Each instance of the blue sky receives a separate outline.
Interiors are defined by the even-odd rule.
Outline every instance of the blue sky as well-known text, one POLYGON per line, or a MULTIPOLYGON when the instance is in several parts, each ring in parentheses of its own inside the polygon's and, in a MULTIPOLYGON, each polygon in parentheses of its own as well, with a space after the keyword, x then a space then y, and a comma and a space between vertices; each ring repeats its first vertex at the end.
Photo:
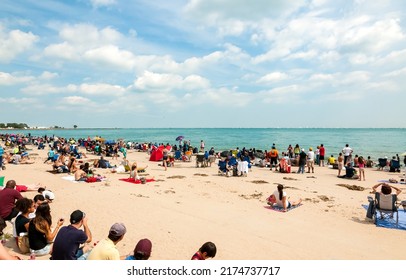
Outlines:
POLYGON ((352 1, 316 0, 154 0, 72 0, 68 1, 32 0, 2 0, 0 12, 0 82, 1 122, 23 122, 31 126, 96 127, 406 127, 404 112, 406 101, 406 2, 402 0, 356 0, 352 1))

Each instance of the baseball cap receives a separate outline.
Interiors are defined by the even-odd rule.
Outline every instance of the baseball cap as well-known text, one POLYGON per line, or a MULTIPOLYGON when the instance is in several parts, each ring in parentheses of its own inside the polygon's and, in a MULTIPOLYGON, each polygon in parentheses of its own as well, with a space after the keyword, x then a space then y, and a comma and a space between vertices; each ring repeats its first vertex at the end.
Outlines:
POLYGON ((122 223, 116 223, 111 226, 109 233, 110 234, 116 237, 120 237, 124 235, 126 232, 126 228, 124 224, 122 223))
POLYGON ((136 246, 134 250, 134 256, 135 254, 139 254, 141 255, 145 258, 149 258, 151 253, 152 246, 152 242, 148 239, 140 239, 136 246))
POLYGON ((71 213, 70 218, 70 222, 71 224, 75 224, 79 222, 85 217, 85 213, 80 210, 75 210, 75 211, 71 213))

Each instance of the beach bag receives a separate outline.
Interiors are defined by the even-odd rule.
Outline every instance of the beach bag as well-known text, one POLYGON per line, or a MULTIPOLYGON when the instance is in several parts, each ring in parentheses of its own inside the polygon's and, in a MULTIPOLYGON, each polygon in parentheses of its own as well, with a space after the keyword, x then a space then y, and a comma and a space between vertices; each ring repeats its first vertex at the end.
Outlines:
POLYGON ((30 252, 29 240, 28 235, 24 235, 22 236, 18 236, 17 238, 17 242, 19 249, 23 255, 30 252))
POLYGON ((369 204, 369 208, 368 206, 366 217, 370 219, 373 219, 373 216, 375 212, 375 205, 374 200, 371 200, 369 204))

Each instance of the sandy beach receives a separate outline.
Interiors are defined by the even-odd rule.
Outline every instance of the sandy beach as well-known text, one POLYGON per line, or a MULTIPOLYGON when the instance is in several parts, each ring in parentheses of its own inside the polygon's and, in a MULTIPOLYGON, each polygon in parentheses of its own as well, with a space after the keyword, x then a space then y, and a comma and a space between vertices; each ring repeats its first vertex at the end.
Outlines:
MULTIPOLYGON (((129 254, 139 239, 148 238, 154 243, 150 260, 189 260, 204 242, 211 241, 217 245, 217 260, 350 260, 405 259, 405 231, 378 227, 365 218, 366 210, 361 206, 366 204, 372 186, 380 180, 398 179, 401 174, 378 171, 374 168, 366 169, 366 181, 350 180, 337 178, 337 170, 315 166, 315 174, 284 174, 253 166, 247 177, 219 177, 217 164, 204 168, 196 168, 194 159, 190 162, 177 162, 166 170, 155 162, 150 162, 148 153, 128 150, 129 162, 137 161, 139 167, 148 165, 146 177, 156 180, 145 184, 134 184, 118 180, 122 178, 128 178, 128 174, 111 173, 108 169, 97 169, 96 173, 105 176, 108 181, 92 183, 77 183, 62 179, 68 174, 53 174, 47 171, 52 169, 51 164, 44 164, 47 151, 31 147, 30 155, 35 164, 7 165, 7 169, 0 172, 0 176, 5 176, 5 181, 12 179, 23 185, 41 183, 54 192, 57 197, 51 205, 53 221, 63 216, 67 225, 71 211, 79 209, 86 213, 93 236, 92 243, 105 238, 111 225, 116 222, 124 222, 128 232, 118 246, 121 255, 129 254), (291 200, 303 199, 303 205, 286 213, 266 209, 266 198, 275 191, 277 183, 284 184, 291 200), (363 187, 362 191, 349 189, 337 184, 348 184, 363 187)), ((4 244, 12 253, 28 259, 28 255, 19 254, 14 241, 10 239, 4 244)), ((397 184, 402 190, 399 199, 406 200, 406 185, 397 184)), ((23 196, 34 198, 35 192, 24 192, 23 196)), ((12 227, 9 222, 5 233, 12 233, 12 227)), ((88 159, 99 158, 87 152, 88 159)), ((115 161, 108 158, 112 164, 119 164, 120 159, 115 161)), ((48 255, 36 259, 50 259, 48 255)))

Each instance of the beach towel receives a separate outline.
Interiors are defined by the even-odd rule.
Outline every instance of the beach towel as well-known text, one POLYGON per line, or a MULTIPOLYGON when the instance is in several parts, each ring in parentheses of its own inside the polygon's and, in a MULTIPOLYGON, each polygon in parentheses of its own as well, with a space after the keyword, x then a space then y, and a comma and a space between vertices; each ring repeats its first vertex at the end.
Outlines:
MULTIPOLYGON (((381 227, 389 228, 394 229, 406 230, 406 213, 401 206, 398 210, 399 219, 398 222, 398 227, 393 220, 389 219, 380 219, 378 218, 376 226, 381 227)), ((362 205, 363 208, 367 210, 368 210, 368 205, 362 205)), ((378 216, 379 217, 380 217, 379 213, 378 216)))
POLYGON ((381 183, 396 184, 406 184, 405 181, 400 181, 403 179, 398 179, 400 180, 395 180, 398 182, 392 182, 389 180, 379 180, 377 181, 381 183))
MULTIPOLYGON (((275 206, 272 207, 268 205, 263 207, 270 210, 273 210, 279 212, 283 212, 283 207, 275 206)), ((299 207, 303 205, 302 203, 299 204, 295 206, 290 206, 292 207, 288 208, 286 212, 288 212, 299 207)))
MULTIPOLYGON (((131 183, 137 184, 141 184, 143 182, 139 179, 135 180, 134 178, 123 178, 119 179, 119 180, 131 183)), ((153 179, 146 179, 146 183, 156 181, 153 179)))
POLYGON ((61 177, 62 179, 73 182, 74 183, 78 183, 78 181, 75 181, 75 177, 72 175, 67 176, 61 177))

